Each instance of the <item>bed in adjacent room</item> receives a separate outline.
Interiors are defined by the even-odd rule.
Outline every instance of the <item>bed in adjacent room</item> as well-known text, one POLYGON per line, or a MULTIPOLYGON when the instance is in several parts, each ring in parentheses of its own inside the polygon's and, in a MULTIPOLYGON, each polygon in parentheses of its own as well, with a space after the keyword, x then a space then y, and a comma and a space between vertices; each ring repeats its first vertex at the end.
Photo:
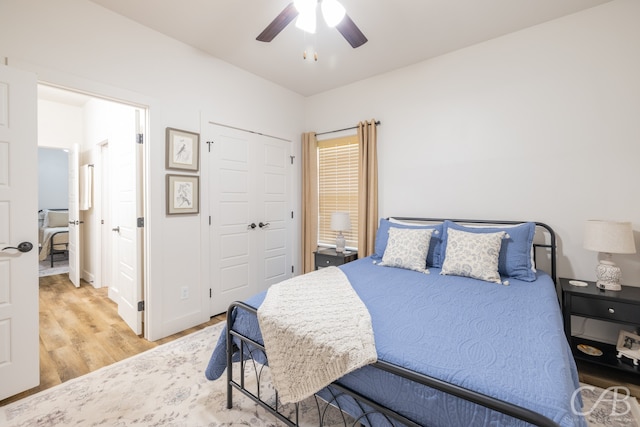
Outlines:
POLYGON ((39 212, 39 244, 40 248, 39 257, 39 261, 43 261, 49 258, 51 267, 54 268, 54 261, 68 259, 68 209, 46 209, 39 212))
MULTIPOLYGON (((323 283, 331 283, 331 277, 344 276, 368 313, 375 345, 376 361, 354 366, 316 394, 340 408, 364 425, 450 426, 455 425, 531 425, 586 426, 584 419, 577 413, 581 408, 576 367, 565 337, 555 283, 555 236, 549 227, 541 223, 517 222, 482 224, 477 221, 420 220, 404 218, 402 222, 382 220, 378 231, 375 254, 344 265, 297 276, 283 285, 304 292, 321 292, 323 283), (548 267, 549 273, 541 271, 541 265, 548 267)), ((231 305, 227 315, 227 334, 220 337, 206 371, 208 379, 219 378, 226 371, 230 406, 233 390, 242 390, 251 364, 243 361, 249 359, 260 364, 285 364, 292 373, 300 368, 290 364, 310 349, 292 347, 290 360, 280 360, 286 352, 274 351, 271 324, 264 321, 264 308, 278 307, 275 323, 284 325, 275 335, 296 331, 296 317, 309 321, 309 313, 321 313, 324 308, 282 304, 282 298, 273 301, 274 290, 270 289, 244 302, 231 305), (241 360, 240 369, 232 362, 241 360), (268 362, 271 347, 274 357, 268 362)), ((320 350, 310 351, 317 355, 332 345, 322 341, 335 334, 336 340, 345 340, 336 324, 316 337, 304 336, 301 342, 321 341, 320 350)), ((305 382, 305 377, 294 378, 278 373, 278 386, 287 391, 279 400, 296 402, 305 393, 289 398, 288 389, 305 382)), ((276 403, 250 391, 243 390, 287 424, 295 426, 295 421, 285 421, 277 396, 276 403)), ((367 323, 369 318, 361 314, 341 324, 367 323)), ((332 360, 346 367, 338 353, 332 360)), ((341 307, 338 313, 359 311, 341 307)), ((314 295, 311 299, 317 302, 324 299, 314 295)))

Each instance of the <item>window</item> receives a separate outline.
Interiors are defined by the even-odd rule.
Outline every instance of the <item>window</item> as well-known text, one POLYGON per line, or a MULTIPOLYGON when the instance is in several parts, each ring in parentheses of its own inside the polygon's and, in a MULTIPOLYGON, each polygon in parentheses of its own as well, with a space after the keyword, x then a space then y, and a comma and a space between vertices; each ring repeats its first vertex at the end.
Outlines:
POLYGON ((331 230, 331 217, 333 212, 341 211, 349 212, 351 224, 351 230, 344 232, 347 247, 357 248, 358 238, 357 234, 358 226, 358 170, 359 148, 357 135, 318 141, 318 189, 319 203, 318 244, 324 246, 335 246, 337 231, 331 230))

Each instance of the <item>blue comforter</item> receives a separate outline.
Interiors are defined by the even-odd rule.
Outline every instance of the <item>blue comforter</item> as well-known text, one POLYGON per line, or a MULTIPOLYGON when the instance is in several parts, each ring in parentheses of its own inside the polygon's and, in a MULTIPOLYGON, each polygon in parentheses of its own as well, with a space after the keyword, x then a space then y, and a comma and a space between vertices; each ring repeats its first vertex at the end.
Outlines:
MULTIPOLYGON (((439 275, 440 269, 431 268, 429 274, 375 265, 369 257, 341 266, 355 290, 370 312, 374 331, 378 359, 510 402, 542 414, 563 426, 586 426, 584 419, 572 412, 572 397, 578 385, 577 370, 564 334, 561 314, 554 284, 548 275, 538 271, 535 283, 510 279, 509 287, 462 277, 439 275)), ((339 383, 359 391, 369 398, 395 410, 423 425, 445 426, 462 425, 525 425, 518 421, 462 400, 400 378, 370 366, 366 366, 342 378, 339 383)), ((222 334, 205 371, 208 379, 217 379, 226 369, 226 341, 222 334)), ((256 317, 241 310, 234 318, 234 328, 247 335, 261 339, 256 317)), ((245 302, 258 308, 264 297, 264 292, 245 302)))

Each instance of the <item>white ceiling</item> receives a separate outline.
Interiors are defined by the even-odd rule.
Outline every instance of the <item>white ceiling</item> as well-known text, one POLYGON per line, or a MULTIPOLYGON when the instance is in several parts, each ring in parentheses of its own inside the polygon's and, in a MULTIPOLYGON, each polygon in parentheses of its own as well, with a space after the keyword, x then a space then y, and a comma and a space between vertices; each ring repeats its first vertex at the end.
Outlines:
POLYGON ((206 52, 218 58, 305 96, 316 94, 372 76, 412 64, 509 33, 605 3, 609 0, 341 0, 349 16, 370 41, 354 50, 336 29, 328 29, 319 17, 317 34, 313 35, 306 34, 295 27, 295 21, 291 23, 270 43, 255 41, 256 37, 292 0, 90 0, 95 3, 159 32, 206 52), (318 62, 303 59, 304 50, 318 53, 318 62))

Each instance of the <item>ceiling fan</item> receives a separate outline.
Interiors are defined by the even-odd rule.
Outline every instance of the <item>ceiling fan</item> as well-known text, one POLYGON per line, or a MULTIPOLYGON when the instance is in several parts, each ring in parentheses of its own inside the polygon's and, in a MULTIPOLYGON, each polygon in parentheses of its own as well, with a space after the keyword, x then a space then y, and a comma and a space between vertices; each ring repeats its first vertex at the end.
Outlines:
POLYGON ((256 40, 264 42, 270 42, 293 20, 298 17, 296 26, 307 32, 314 33, 316 24, 316 11, 318 3, 320 3, 323 16, 327 24, 331 27, 335 26, 338 30, 352 47, 356 48, 369 41, 346 13, 344 7, 336 0, 295 0, 289 4, 285 8, 258 36, 256 40))

